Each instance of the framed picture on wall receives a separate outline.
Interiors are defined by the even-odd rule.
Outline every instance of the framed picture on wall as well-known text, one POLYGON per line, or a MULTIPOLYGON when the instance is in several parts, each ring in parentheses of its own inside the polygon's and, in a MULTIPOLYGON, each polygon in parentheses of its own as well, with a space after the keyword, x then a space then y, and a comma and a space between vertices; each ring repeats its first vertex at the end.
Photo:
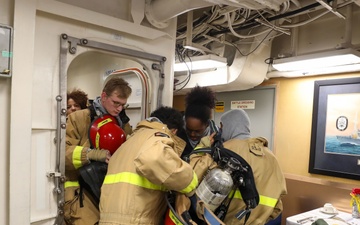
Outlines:
POLYGON ((323 80, 314 82, 314 100, 313 105, 312 128, 310 152, 309 172, 313 173, 352 179, 360 179, 360 78, 350 78, 346 79, 323 80))

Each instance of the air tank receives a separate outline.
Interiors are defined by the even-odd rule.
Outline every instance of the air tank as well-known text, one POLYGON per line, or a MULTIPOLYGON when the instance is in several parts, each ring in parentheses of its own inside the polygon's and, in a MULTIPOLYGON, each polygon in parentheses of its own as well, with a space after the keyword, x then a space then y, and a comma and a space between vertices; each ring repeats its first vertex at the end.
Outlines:
POLYGON ((200 184, 196 191, 197 197, 202 200, 209 210, 215 211, 220 205, 228 195, 233 188, 234 183, 231 175, 233 171, 238 170, 240 163, 237 159, 231 157, 228 161, 223 168, 214 168, 208 173, 200 184))

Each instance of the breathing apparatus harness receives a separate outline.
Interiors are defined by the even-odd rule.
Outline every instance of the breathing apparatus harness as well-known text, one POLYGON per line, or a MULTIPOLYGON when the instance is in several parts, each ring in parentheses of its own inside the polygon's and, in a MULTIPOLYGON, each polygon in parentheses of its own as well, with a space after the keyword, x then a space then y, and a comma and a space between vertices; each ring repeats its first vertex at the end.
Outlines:
POLYGON ((230 158, 234 158, 240 162, 239 169, 235 170, 231 175, 234 183, 233 189, 228 196, 214 212, 215 216, 222 221, 224 220, 230 204, 234 196, 237 189, 240 191, 242 199, 246 205, 246 209, 240 210, 236 215, 236 219, 241 220, 245 215, 244 225, 245 225, 251 213, 251 210, 255 208, 259 203, 259 195, 256 187, 252 169, 250 165, 238 154, 228 149, 223 146, 223 141, 221 138, 221 128, 218 134, 213 138, 215 139, 213 147, 207 148, 199 148, 195 150, 188 155, 184 157, 185 161, 189 162, 190 155, 194 154, 203 153, 207 153, 211 155, 213 159, 218 165, 218 166, 222 167, 228 162, 230 158))

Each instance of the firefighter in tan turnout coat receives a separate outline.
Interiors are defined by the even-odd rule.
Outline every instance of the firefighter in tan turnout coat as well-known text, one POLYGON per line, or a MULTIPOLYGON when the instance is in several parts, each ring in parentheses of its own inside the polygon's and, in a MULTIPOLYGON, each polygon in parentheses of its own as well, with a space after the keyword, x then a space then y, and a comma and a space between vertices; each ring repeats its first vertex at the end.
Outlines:
POLYGON ((127 100, 131 93, 131 89, 129 85, 125 80, 116 77, 111 79, 105 84, 101 96, 97 97, 87 109, 76 111, 70 114, 67 120, 66 135, 66 150, 65 173, 66 177, 65 188, 65 205, 64 207, 66 224, 75 225, 93 225, 99 221, 99 214, 98 205, 95 204, 90 194, 81 188, 79 184, 79 169, 84 166, 88 165, 92 161, 108 162, 111 153, 106 149, 100 149, 90 148, 90 142, 88 137, 89 129, 93 118, 98 118, 104 115, 111 115, 124 130, 129 133, 131 130, 125 128, 130 126, 128 123, 128 119, 126 115, 127 120, 124 120, 125 117, 120 113, 124 111, 127 100))
POLYGON ((114 154, 109 161, 107 174, 101 189, 100 208, 100 225, 131 224, 158 225, 163 219, 167 206, 165 198, 167 191, 171 190, 190 195, 192 195, 198 184, 197 177, 190 165, 181 159, 180 156, 185 146, 185 142, 174 134, 183 127, 183 122, 181 114, 173 108, 165 107, 160 107, 152 113, 149 118, 140 122, 137 126, 132 135, 114 154))
MULTIPOLYGON (((251 166, 253 173, 257 190, 260 196, 260 203, 251 212, 250 216, 246 222, 247 225, 262 225, 278 217, 282 211, 283 207, 281 199, 287 194, 286 184, 285 179, 277 160, 272 152, 267 148, 268 143, 266 139, 261 137, 256 138, 252 138, 250 134, 250 120, 246 112, 241 109, 233 109, 223 114, 220 119, 222 130, 222 137, 224 141, 223 146, 241 156, 251 166)), ((241 197, 241 193, 237 190, 231 202, 224 221, 225 225, 231 225, 244 224, 244 218, 239 221, 235 216, 239 211, 245 209, 246 206, 241 197)), ((214 162, 212 158, 208 154, 204 155, 194 154, 190 159, 190 163, 194 168, 199 177, 199 183, 205 172, 214 162), (207 164, 209 167, 203 167, 207 164)), ((209 147, 205 145, 200 147, 209 147)))

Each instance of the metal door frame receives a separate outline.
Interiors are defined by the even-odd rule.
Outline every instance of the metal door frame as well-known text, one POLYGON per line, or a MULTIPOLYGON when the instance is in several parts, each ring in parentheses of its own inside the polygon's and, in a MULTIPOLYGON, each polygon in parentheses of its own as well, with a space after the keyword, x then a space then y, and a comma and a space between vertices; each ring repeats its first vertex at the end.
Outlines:
MULTIPOLYGON (((66 101, 62 101, 66 99, 67 87, 67 58, 68 54, 76 54, 77 50, 77 46, 81 46, 110 53, 114 53, 129 59, 133 59, 134 61, 145 60, 152 62, 151 67, 152 70, 158 71, 159 77, 159 83, 157 88, 158 92, 156 107, 162 105, 162 94, 164 86, 164 64, 166 60, 166 57, 117 46, 81 38, 75 38, 63 33, 60 37, 59 87, 59 94, 56 98, 57 104, 57 119, 55 143, 56 143, 56 167, 54 171, 48 172, 48 177, 53 178, 55 185, 54 192, 57 196, 58 211, 54 225, 59 225, 64 223, 64 194, 65 172, 65 146, 66 124, 66 101)), ((141 104, 151 104, 148 102, 144 102, 141 104)), ((146 105, 145 109, 149 109, 148 105, 146 105)))

